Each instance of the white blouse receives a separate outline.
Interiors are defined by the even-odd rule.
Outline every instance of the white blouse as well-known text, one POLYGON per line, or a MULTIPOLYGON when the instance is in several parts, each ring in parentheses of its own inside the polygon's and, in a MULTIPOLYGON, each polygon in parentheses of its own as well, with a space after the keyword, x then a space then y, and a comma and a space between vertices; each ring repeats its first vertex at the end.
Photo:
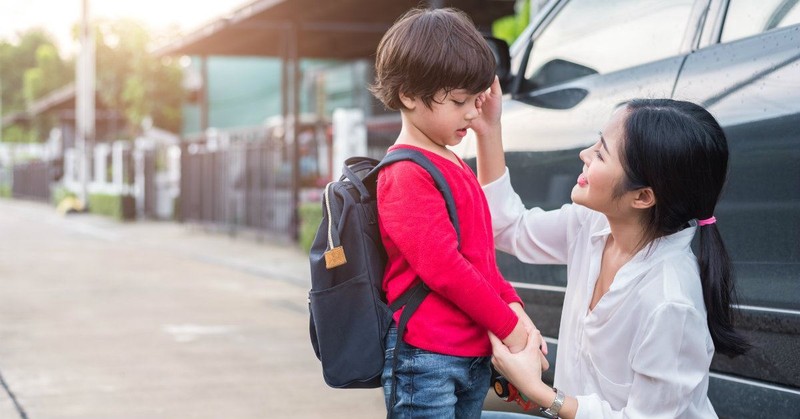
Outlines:
POLYGON ((714 347, 707 324, 698 265, 690 246, 696 227, 692 226, 669 236, 663 237, 641 251, 618 271, 610 288, 590 312, 589 307, 600 266, 603 248, 611 230, 604 215, 579 205, 568 204, 557 210, 526 209, 513 189, 507 169, 502 177, 484 188, 491 211, 496 247, 529 264, 567 264, 568 278, 559 332, 554 385, 578 400, 577 418, 717 418, 716 414, 707 396, 709 373, 714 347))

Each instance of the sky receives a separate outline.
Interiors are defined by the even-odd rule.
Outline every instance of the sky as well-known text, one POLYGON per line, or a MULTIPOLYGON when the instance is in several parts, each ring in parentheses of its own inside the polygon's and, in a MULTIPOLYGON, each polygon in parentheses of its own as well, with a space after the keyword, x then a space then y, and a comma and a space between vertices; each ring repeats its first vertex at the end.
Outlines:
MULTIPOLYGON (((111 19, 125 17, 142 21, 148 28, 156 30, 163 29, 176 25, 185 34, 204 24, 252 2, 254 0, 89 0, 90 15, 111 19)), ((0 39, 12 41, 16 39, 16 33, 35 27, 43 27, 55 37, 62 54, 71 54, 78 48, 72 44, 71 26, 79 21, 83 0, 0 0, 0 39)))

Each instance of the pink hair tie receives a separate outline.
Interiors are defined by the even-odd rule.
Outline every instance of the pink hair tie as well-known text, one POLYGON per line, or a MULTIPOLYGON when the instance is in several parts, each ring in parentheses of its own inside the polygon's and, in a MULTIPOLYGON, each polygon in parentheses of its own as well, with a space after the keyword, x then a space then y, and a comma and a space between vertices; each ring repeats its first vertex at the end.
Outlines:
POLYGON ((698 220, 698 226, 703 226, 712 224, 716 223, 716 219, 713 215, 712 217, 706 219, 700 220, 698 220))

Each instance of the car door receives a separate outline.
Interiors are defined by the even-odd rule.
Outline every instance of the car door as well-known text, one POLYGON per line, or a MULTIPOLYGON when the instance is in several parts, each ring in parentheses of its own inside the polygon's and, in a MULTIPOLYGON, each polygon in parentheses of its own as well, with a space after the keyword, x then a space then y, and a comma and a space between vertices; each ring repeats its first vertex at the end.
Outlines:
MULTIPOLYGON (((570 192, 581 169, 578 151, 594 142, 615 108, 627 100, 637 97, 670 97, 682 64, 700 28, 708 2, 704 0, 571 0, 558 2, 526 32, 530 35, 512 58, 511 67, 515 77, 508 83, 503 108, 503 136, 507 162, 515 189, 527 206, 554 209, 570 201, 570 192)), ((565 267, 522 264, 514 257, 498 252, 498 262, 505 277, 514 284, 543 333, 550 338, 557 337, 566 276, 565 267)), ((474 138, 468 137, 457 151, 467 158, 474 156, 474 138)))
POLYGON ((675 89, 674 98, 694 101, 706 107, 719 121, 727 135, 730 152, 728 183, 716 210, 718 224, 734 264, 740 308, 738 324, 756 344, 746 356, 733 359, 717 355, 712 364, 714 374, 708 393, 721 417, 796 417, 800 399, 800 363, 796 362, 800 340, 800 171, 800 9, 798 0, 732 0, 722 2, 716 17, 708 19, 706 45, 688 56, 675 89))

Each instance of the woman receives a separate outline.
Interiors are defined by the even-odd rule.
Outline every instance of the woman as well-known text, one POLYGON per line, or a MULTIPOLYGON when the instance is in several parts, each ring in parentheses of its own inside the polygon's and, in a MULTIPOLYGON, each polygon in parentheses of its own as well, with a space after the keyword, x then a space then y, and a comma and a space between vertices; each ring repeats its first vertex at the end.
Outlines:
POLYGON ((478 176, 490 204, 496 247, 528 263, 568 265, 568 282, 563 304, 554 385, 553 389, 541 382, 541 336, 536 330, 529 335, 528 345, 521 353, 512 354, 493 336, 494 366, 551 417, 574 418, 621 417, 716 418, 715 412, 707 396, 710 362, 715 351, 729 355, 745 353, 749 343, 733 328, 730 305, 733 285, 730 262, 713 216, 726 177, 728 154, 726 138, 718 123, 706 110, 692 103, 663 99, 630 101, 615 112, 594 145, 579 153, 584 166, 570 195, 573 203, 552 211, 525 208, 511 186, 500 136, 500 91, 497 83, 479 100, 483 118, 472 126, 478 137, 478 176), (693 236, 700 233, 699 254, 696 258, 690 247, 693 236))

